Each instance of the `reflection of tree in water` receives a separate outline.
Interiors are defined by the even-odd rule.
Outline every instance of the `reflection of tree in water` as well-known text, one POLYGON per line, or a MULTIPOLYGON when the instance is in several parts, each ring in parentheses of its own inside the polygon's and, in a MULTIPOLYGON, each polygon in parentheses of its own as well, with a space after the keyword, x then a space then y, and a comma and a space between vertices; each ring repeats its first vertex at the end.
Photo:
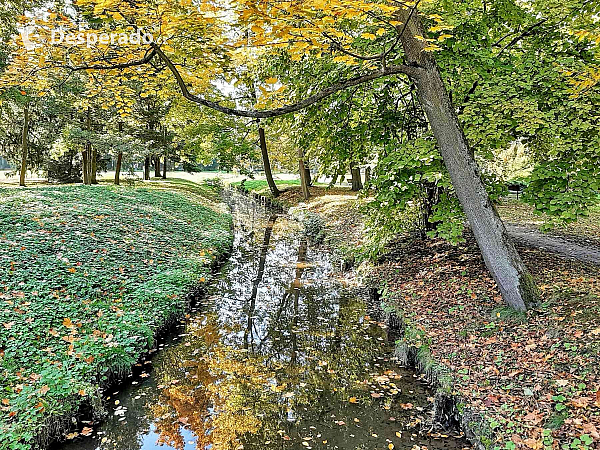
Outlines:
POLYGON ((325 423, 335 402, 347 403, 345 391, 366 376, 373 353, 380 349, 377 339, 364 340, 365 328, 359 322, 363 314, 362 303, 346 296, 338 296, 338 304, 334 303, 337 290, 317 281, 322 274, 317 274, 315 283, 305 285, 304 274, 314 269, 307 262, 307 242, 303 238, 299 242, 295 267, 280 300, 271 299, 272 307, 266 310, 266 317, 256 316, 258 308, 265 307, 258 300, 259 287, 267 271, 267 283, 283 284, 279 267, 267 268, 268 254, 275 217, 271 217, 265 228, 256 273, 249 298, 244 303, 243 312, 246 318, 242 341, 239 346, 225 345, 223 337, 235 332, 236 323, 224 329, 216 312, 206 315, 201 322, 193 322, 189 325, 185 342, 170 350, 158 372, 162 375, 160 381, 164 386, 159 404, 154 407, 157 431, 161 434, 160 442, 182 449, 185 443, 179 429, 183 425, 190 427, 197 439, 197 449, 213 444, 216 449, 236 448, 242 439, 248 444, 255 442, 268 447, 265 442, 281 440, 280 430, 288 430, 291 418, 295 422, 325 423), (262 324, 257 334, 254 322, 263 319, 267 324, 262 324))
POLYGON ((201 321, 190 323, 187 330, 188 335, 182 344, 169 353, 169 358, 164 359, 163 366, 157 369, 161 376, 159 381, 163 386, 159 401, 153 408, 153 414, 157 419, 155 424, 161 442, 180 449, 186 444, 179 428, 184 425, 193 431, 197 441, 197 448, 203 448, 214 443, 214 448, 223 449, 235 448, 237 437, 249 432, 255 432, 260 424, 259 420, 247 412, 242 405, 243 399, 251 393, 255 386, 266 386, 271 375, 258 367, 246 363, 243 353, 222 344, 220 337, 217 314, 210 313, 201 321))
POLYGON ((306 239, 293 240, 282 234, 287 222, 270 216, 260 234, 250 225, 243 231, 225 277, 214 287, 216 302, 212 310, 189 322, 183 342, 168 350, 162 364, 156 371, 159 383, 163 385, 159 401, 152 407, 161 441, 181 450, 185 443, 180 427, 187 427, 196 436, 198 449, 210 448, 214 450, 244 448, 267 449, 300 447, 301 438, 314 435, 311 447, 374 448, 384 443, 369 441, 375 433, 396 439, 397 426, 390 427, 387 421, 392 412, 397 417, 409 414, 392 405, 391 400, 401 394, 394 384, 398 377, 382 359, 387 353, 385 332, 378 326, 365 320, 366 308, 364 303, 329 280, 331 268, 319 253, 309 251, 306 239), (356 416, 361 428, 349 428, 356 416), (316 441, 321 433, 329 438, 316 441), (370 394, 381 391, 381 399, 370 394), (348 401, 356 397, 359 405, 348 401))
MULTIPOLYGON (((310 248, 300 233, 289 233, 290 221, 260 214, 253 208, 236 209, 236 241, 233 254, 221 277, 214 282, 206 311, 188 321, 182 340, 162 351, 154 361, 154 372, 143 398, 136 402, 130 396, 122 401, 132 413, 124 423, 113 417, 107 435, 111 442, 101 449, 137 450, 150 442, 139 440, 149 434, 151 419, 159 437, 158 442, 181 450, 186 447, 186 437, 193 433, 197 449, 225 450, 242 448, 260 450, 303 448, 302 442, 313 448, 387 448, 392 439, 397 448, 411 448, 417 441, 411 442, 411 432, 405 433, 405 442, 396 437, 401 423, 389 423, 389 417, 414 422, 413 411, 403 411, 397 404, 409 402, 427 406, 426 394, 415 397, 412 391, 420 388, 413 382, 404 383, 383 358, 387 353, 385 332, 366 318, 366 305, 331 280, 332 268, 324 255, 310 248)), ((427 448, 441 448, 426 441, 427 448)))
POLYGON ((261 283, 264 275, 267 253, 269 248, 272 231, 277 217, 276 215, 271 215, 265 229, 263 242, 260 255, 258 273, 252 284, 252 292, 248 304, 246 313, 248 317, 246 330, 244 332, 244 348, 248 349, 249 345, 252 345, 252 351, 254 351, 254 338, 253 334, 254 328, 253 323, 259 284, 261 283))

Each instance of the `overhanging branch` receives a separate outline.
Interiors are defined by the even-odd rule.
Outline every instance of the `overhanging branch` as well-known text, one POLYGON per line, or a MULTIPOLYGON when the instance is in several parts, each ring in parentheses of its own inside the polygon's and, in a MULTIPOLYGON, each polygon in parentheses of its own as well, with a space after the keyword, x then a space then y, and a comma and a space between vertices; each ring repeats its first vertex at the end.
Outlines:
POLYGON ((380 78, 396 74, 404 74, 416 79, 421 74, 423 69, 415 66, 402 65, 390 66, 339 82, 297 103, 270 110, 241 110, 224 106, 219 103, 204 99, 193 94, 189 90, 181 74, 176 66, 155 42, 152 46, 158 56, 166 65, 172 73, 175 78, 183 96, 190 101, 226 114, 241 117, 245 117, 258 119, 276 117, 299 111, 328 97, 339 91, 371 81, 380 78))

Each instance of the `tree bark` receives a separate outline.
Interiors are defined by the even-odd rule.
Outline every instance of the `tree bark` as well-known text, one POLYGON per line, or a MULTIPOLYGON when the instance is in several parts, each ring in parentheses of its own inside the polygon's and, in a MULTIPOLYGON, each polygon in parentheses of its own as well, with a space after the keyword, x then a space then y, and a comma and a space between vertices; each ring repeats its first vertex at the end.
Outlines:
POLYGON ((115 177, 114 184, 116 185, 120 185, 120 174, 122 163, 123 153, 119 151, 117 158, 116 166, 115 171, 115 177))
POLYGON ((168 158, 166 154, 165 153, 164 158, 163 172, 162 177, 163 179, 167 179, 167 170, 168 158))
POLYGON ((306 176, 306 180, 307 186, 312 186, 312 176, 310 170, 310 164, 308 159, 304 159, 305 172, 306 176))
POLYGON ((424 51, 425 43, 415 38, 416 35, 425 36, 418 14, 411 14, 407 11, 403 13, 408 24, 402 36, 402 44, 409 65, 421 68, 415 78, 419 97, 435 136, 446 167, 449 173, 456 193, 471 226, 486 265, 497 284, 505 302, 513 308, 519 310, 524 310, 539 301, 539 293, 530 274, 526 268, 508 235, 505 227, 489 197, 481 178, 479 169, 470 149, 436 62, 432 54, 424 51))
POLYGON ((372 170, 370 166, 367 166, 365 169, 365 180, 364 185, 368 187, 370 183, 371 177, 371 170, 372 170))
POLYGON ((90 180, 89 173, 90 175, 89 164, 89 152, 86 143, 86 146, 82 153, 82 166, 83 178, 83 182, 86 186, 90 184, 90 180))
POLYGON ((273 178, 271 168, 268 152, 264 128, 259 125, 259 137, 262 157, 265 174, 270 189, 273 197, 277 197, 281 194, 277 187, 273 178))
POLYGON ((352 166, 350 167, 352 179, 352 191, 358 191, 362 190, 363 186, 361 178, 360 168, 358 167, 352 166))
POLYGON ((24 114, 22 134, 22 143, 21 141, 22 149, 22 155, 20 173, 20 186, 25 186, 25 181, 27 168, 28 148, 29 121, 29 107, 27 104, 24 108, 24 114))
POLYGON ((301 188, 304 199, 307 200, 310 198, 309 182, 307 176, 307 170, 305 166, 304 159, 304 154, 303 150, 299 149, 298 151, 299 165, 299 171, 301 182, 301 188))
MULTIPOLYGON (((86 156, 87 182, 84 183, 89 185, 93 184, 97 184, 96 175, 97 164, 96 161, 96 151, 92 147, 91 140, 86 143, 86 156)), ((92 129, 91 120, 91 108, 88 106, 87 111, 86 125, 87 131, 91 133, 92 129)))
POLYGON ((90 184, 98 184, 97 177, 97 151, 95 148, 91 148, 91 154, 90 175, 90 184))
POLYGON ((144 180, 150 180, 150 158, 148 155, 145 159, 144 166, 144 180))
POLYGON ((160 155, 157 155, 154 159, 155 178, 159 178, 161 177, 160 162, 160 155))

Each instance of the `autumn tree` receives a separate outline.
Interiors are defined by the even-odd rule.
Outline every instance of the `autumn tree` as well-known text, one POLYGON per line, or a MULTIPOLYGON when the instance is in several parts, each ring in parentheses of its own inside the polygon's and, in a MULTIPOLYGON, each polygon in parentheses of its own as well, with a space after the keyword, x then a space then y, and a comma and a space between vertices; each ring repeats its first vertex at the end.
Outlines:
MULTIPOLYGON (((384 77, 399 75, 407 77, 415 85, 420 102, 463 210, 468 219, 485 261, 506 302, 521 311, 537 301, 538 293, 488 195, 477 165, 434 54, 452 35, 453 25, 446 23, 443 16, 445 6, 429 2, 412 2, 344 0, 329 2, 318 0, 279 3, 244 1, 233 2, 233 10, 222 4, 166 1, 141 7, 121 1, 86 0, 77 3, 87 16, 98 18, 111 30, 151 31, 157 39, 145 45, 113 47, 108 44, 65 52, 65 46, 42 50, 37 60, 38 66, 48 67, 47 60, 56 61, 52 66, 68 72, 83 71, 105 72, 116 77, 140 77, 144 84, 161 85, 169 71, 183 96, 190 101, 234 116, 261 119, 297 112, 338 92, 384 77), (242 47, 253 48, 271 47, 286 51, 294 62, 309 57, 331 58, 335 62, 352 68, 352 75, 320 89, 285 93, 286 105, 269 109, 241 109, 235 104, 225 104, 206 90, 212 79, 232 79, 234 73, 228 66, 234 51, 242 47), (238 43, 231 42, 238 35, 238 43)), ((59 25, 67 29, 74 29, 71 19, 57 16, 38 23, 43 29, 59 25)), ((13 59, 18 66, 36 64, 36 59, 20 54, 13 59)), ((519 42, 523 33, 509 33, 509 44, 519 42)), ((268 91, 257 103, 265 103, 270 95, 268 91)))

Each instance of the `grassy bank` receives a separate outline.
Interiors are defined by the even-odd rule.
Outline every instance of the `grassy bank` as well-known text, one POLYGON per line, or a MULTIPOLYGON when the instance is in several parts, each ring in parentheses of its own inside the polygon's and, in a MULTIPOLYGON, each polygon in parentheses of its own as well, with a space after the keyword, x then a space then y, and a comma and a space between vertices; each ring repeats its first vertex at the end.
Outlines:
MULTIPOLYGON (((268 182, 265 180, 244 180, 244 185, 245 189, 252 192, 261 193, 265 192, 269 190, 268 182)), ((278 187, 285 186, 300 186, 300 180, 275 180, 278 187)), ((235 187, 239 187, 242 183, 241 181, 231 183, 231 186, 235 187)))
POLYGON ((142 354, 152 348, 156 332, 171 320, 183 314, 187 305, 186 294, 192 286, 208 282, 212 265, 231 245, 230 217, 212 209, 203 189, 194 184, 194 189, 186 188, 186 183, 157 183, 151 188, 135 188, 104 186, 71 186, 0 190, 0 300, 0 383, 1 395, 0 448, 25 449, 62 431, 61 420, 75 414, 82 404, 100 405, 100 387, 117 374, 126 373, 142 354))

